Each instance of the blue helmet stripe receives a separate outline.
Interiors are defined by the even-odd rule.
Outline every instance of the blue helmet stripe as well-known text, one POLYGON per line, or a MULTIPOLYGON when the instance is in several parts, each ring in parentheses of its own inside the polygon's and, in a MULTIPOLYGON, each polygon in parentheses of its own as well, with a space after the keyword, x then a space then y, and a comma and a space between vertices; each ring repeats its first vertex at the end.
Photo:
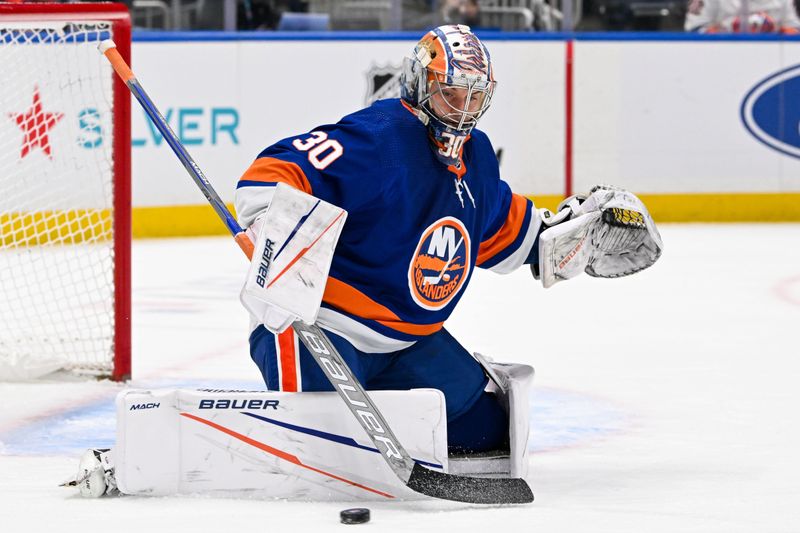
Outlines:
POLYGON ((487 82, 493 80, 492 65, 491 58, 488 50, 485 45, 481 43, 482 48, 486 58, 487 68, 487 74, 488 78, 487 82))
POLYGON ((446 54, 447 55, 446 68, 447 83, 451 83, 451 78, 453 74, 452 59, 453 59, 452 52, 447 41, 447 38, 442 30, 438 27, 433 30, 433 31, 441 41, 446 54))

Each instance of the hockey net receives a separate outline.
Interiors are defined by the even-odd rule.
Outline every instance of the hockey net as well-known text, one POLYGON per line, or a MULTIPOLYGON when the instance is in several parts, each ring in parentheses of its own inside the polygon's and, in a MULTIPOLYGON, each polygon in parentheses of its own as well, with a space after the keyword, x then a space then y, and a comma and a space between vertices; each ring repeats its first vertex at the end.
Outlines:
POLYGON ((127 10, 120 4, 0 4, 0 213, 0 380, 31 379, 59 369, 121 379, 130 376, 130 161, 129 96, 97 49, 99 41, 112 37, 126 57, 130 48, 130 23, 127 10))

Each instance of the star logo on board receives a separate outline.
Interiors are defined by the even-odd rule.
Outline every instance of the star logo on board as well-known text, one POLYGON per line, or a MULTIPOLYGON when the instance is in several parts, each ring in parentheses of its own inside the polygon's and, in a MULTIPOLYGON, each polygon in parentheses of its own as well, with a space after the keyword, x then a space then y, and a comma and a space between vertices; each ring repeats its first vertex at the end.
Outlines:
POLYGON ((49 131, 64 117, 63 113, 43 112, 38 86, 34 86, 33 101, 31 107, 22 113, 9 113, 9 117, 16 122, 17 126, 24 132, 24 138, 21 150, 20 158, 25 158, 34 148, 40 148, 45 155, 52 159, 51 148, 49 138, 49 131))

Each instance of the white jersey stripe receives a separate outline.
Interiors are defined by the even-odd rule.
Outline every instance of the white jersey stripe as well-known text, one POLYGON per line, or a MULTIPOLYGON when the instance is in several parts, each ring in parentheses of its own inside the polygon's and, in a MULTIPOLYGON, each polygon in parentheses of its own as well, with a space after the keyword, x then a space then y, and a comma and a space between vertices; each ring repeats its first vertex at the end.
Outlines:
POLYGON ((265 211, 272 200, 275 192, 275 187, 273 183, 272 186, 244 186, 236 190, 234 203, 237 215, 237 221, 244 229, 251 225, 258 215, 265 211))
POLYGON ((320 308, 317 323, 322 328, 342 336, 360 351, 368 353, 387 353, 401 350, 413 345, 416 341, 404 341, 390 338, 377 332, 339 312, 326 308, 320 308))
POLYGON ((296 378, 296 382, 297 392, 302 392, 302 374, 300 362, 300 356, 301 342, 296 332, 294 332, 295 359, 296 378))
POLYGON ((499 263, 488 269, 492 271, 501 274, 506 274, 511 272, 523 265, 525 260, 529 255, 537 236, 542 222, 536 212, 535 208, 532 208, 530 220, 527 228, 521 231, 526 231, 523 241, 516 251, 499 263))

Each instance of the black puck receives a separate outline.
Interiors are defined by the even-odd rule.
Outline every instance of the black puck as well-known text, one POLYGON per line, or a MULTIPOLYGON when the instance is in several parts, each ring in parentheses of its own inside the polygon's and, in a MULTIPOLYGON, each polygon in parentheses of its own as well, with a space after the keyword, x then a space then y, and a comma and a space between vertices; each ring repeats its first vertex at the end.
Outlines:
POLYGON ((368 522, 370 519, 370 510, 366 508, 352 508, 343 510, 340 513, 340 521, 344 524, 360 524, 368 522))

